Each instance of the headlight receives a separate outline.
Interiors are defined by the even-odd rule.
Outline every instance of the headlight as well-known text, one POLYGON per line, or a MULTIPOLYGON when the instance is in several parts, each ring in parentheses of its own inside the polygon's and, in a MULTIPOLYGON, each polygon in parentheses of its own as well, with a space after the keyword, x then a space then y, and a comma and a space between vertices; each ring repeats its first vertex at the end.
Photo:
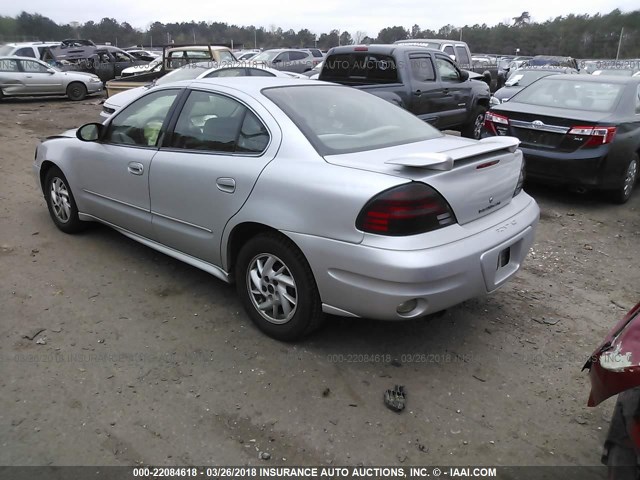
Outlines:
POLYGON ((501 100, 494 96, 491 96, 490 101, 490 105, 495 106, 495 105, 499 105, 502 103, 501 100))
POLYGON ((91 77, 90 80, 90 82, 96 83, 101 82, 100 78, 98 77, 91 77))

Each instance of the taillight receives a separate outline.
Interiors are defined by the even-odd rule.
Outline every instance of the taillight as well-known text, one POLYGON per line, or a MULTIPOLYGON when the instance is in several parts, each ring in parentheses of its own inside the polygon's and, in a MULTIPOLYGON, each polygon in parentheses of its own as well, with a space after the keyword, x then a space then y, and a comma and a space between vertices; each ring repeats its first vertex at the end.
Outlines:
POLYGON ((509 125, 509 121, 508 117, 494 113, 490 111, 485 114, 484 121, 484 125, 487 130, 495 135, 499 135, 494 124, 498 124, 507 126, 509 125))
POLYGON ((615 136, 617 128, 610 126, 575 126, 567 133, 571 135, 582 136, 589 137, 583 147, 588 146, 593 147, 605 144, 611 143, 615 136))
POLYGON ((456 223, 455 215, 446 201, 434 188, 422 183, 412 182, 385 191, 374 197, 367 203, 358 216, 356 223, 356 227, 364 232, 390 236, 399 236, 412 235, 432 231, 456 223))
POLYGON ((515 191, 514 192, 513 197, 517 196, 522 190, 526 176, 525 167, 525 159, 523 155, 521 169, 516 187, 515 191))

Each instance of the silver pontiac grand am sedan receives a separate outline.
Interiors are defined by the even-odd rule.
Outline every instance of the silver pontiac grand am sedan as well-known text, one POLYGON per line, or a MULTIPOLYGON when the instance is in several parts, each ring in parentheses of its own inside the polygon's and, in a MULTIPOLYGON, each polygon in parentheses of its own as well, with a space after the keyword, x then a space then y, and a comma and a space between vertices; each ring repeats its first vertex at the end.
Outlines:
POLYGON ((533 241, 539 215, 537 203, 523 191, 523 158, 513 137, 494 137, 479 141, 445 135, 390 102, 354 89, 318 81, 261 77, 196 79, 152 88, 103 123, 91 123, 46 140, 37 147, 34 169, 54 223, 65 233, 77 232, 90 221, 99 221, 148 246, 204 270, 227 282, 235 281, 239 297, 252 321, 264 332, 279 340, 294 340, 318 327, 325 313, 351 317, 398 320, 424 316, 496 290, 518 271, 533 241))
POLYGON ((42 96, 65 95, 70 99, 76 101, 83 100, 87 95, 101 92, 103 88, 102 82, 98 76, 87 72, 63 71, 34 58, 26 57, 0 57, 0 98, 12 96, 42 96))

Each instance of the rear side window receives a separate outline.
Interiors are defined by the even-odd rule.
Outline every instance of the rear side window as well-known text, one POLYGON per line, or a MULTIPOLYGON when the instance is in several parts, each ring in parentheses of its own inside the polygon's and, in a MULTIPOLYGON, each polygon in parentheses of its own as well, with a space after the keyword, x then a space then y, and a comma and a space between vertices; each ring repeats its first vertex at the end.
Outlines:
POLYGON ((412 54, 409 57, 410 66, 414 80, 422 82, 435 80, 435 75, 432 61, 428 55, 412 54))
POLYGON ((457 62, 462 65, 468 65, 470 64, 470 60, 466 50, 463 46, 456 46, 455 49, 457 62))
POLYGON ((5 72, 17 72, 18 70, 17 60, 4 59, 0 61, 0 71, 5 72))
POLYGON ((26 48, 21 48, 16 51, 14 55, 19 56, 36 58, 35 52, 34 52, 33 48, 29 47, 24 47, 26 48))
POLYGON ((347 84, 368 84, 375 83, 379 84, 394 83, 398 82, 398 73, 396 63, 393 57, 387 55, 373 54, 366 52, 353 52, 353 53, 333 55, 326 60, 321 73, 322 80, 335 81, 347 84))
POLYGON ((454 50, 452 46, 449 45, 445 47, 443 51, 448 55, 454 55, 455 57, 455 54, 454 50))
POLYGON ((198 91, 192 91, 183 108, 177 121, 171 143, 172 148, 207 151, 217 153, 260 153, 265 150, 269 142, 269 136, 266 128, 256 115, 241 103, 229 97, 214 93, 198 91))

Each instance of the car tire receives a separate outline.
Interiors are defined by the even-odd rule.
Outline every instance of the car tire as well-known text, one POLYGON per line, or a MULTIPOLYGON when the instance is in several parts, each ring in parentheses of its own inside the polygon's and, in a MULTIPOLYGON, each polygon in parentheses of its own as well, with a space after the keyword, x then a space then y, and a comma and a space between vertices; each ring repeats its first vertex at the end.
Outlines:
POLYGON ((321 325, 323 318, 320 298, 315 280, 310 267, 303 254, 291 240, 276 232, 260 234, 251 239, 241 248, 237 258, 235 272, 237 292, 246 311, 257 327, 272 338, 283 341, 293 341, 310 333, 321 325), (270 305, 261 309, 259 305, 270 305))
POLYGON ((484 117, 487 110, 484 106, 479 105, 474 109, 472 117, 472 121, 467 124, 461 131, 461 135, 464 137, 479 140, 481 135, 482 130, 484 121, 484 117))
POLYGON ((45 178, 44 185, 45 198, 51 218, 56 226, 62 231, 69 234, 78 232, 86 228, 86 223, 79 219, 77 206, 67 180, 63 173, 56 167, 52 167, 47 173, 45 178))
POLYGON ((73 101, 80 101, 84 99, 87 95, 87 89, 85 85, 80 82, 72 82, 67 86, 66 93, 69 99, 73 101))
POLYGON ((639 177, 640 167, 640 160, 638 154, 634 154, 627 164, 625 169, 625 173, 623 181, 620 187, 611 193, 614 203, 623 204, 629 200, 632 194, 639 177))

